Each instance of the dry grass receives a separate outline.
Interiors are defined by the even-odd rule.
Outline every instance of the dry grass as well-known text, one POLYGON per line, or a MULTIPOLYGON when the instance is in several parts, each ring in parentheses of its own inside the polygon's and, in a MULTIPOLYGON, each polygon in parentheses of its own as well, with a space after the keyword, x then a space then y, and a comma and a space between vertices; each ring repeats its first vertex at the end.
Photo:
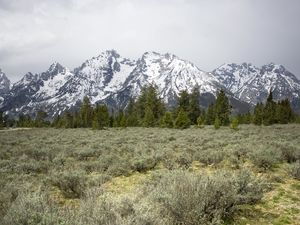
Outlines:
MULTIPOLYGON (((222 170, 235 172, 241 169, 248 169, 257 177, 261 178, 269 187, 261 202, 254 205, 247 205, 239 206, 233 217, 224 224, 298 224, 300 212, 300 181, 292 178, 290 172, 290 165, 300 158, 300 125, 278 125, 266 127, 261 127, 250 125, 244 125, 237 131, 223 127, 217 130, 209 126, 200 129, 194 128, 183 130, 152 128, 138 128, 112 129, 97 131, 86 129, 46 129, 14 130, 0 132, 0 218, 6 218, 3 224, 13 224, 10 215, 22 215, 26 213, 18 202, 35 202, 46 208, 50 206, 51 210, 42 213, 46 215, 50 215, 45 224, 69 224, 68 219, 87 213, 88 208, 93 206, 89 198, 101 199, 108 195, 112 205, 105 205, 101 203, 98 207, 116 207, 116 211, 121 210, 118 216, 114 215, 110 224, 134 224, 134 220, 142 223, 153 217, 151 209, 153 206, 148 196, 143 193, 144 188, 153 185, 159 175, 179 170, 188 171, 193 174, 206 175, 212 176, 222 170), (135 213, 125 216, 121 216, 124 205, 122 198, 129 198, 135 213), (147 218, 136 218, 137 212, 144 213, 147 218), (40 203, 37 199, 47 199, 46 203, 40 203), (95 195, 91 194, 92 190, 97 190, 95 195), (32 195, 38 190, 40 194, 32 195), (37 201, 30 201, 31 197, 37 201), (53 219, 52 223, 49 218, 53 219)), ((83 221, 78 224, 88 224, 83 221)), ((31 210, 36 210, 33 205, 31 210)))

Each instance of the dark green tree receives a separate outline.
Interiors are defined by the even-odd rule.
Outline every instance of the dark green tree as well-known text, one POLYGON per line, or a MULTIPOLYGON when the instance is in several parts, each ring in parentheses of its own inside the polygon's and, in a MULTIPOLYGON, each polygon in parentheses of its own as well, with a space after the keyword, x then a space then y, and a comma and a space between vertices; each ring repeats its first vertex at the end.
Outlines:
POLYGON ((46 122, 47 114, 45 111, 41 110, 39 110, 36 115, 35 121, 34 122, 34 126, 37 127, 42 127, 47 126, 47 120, 46 122))
POLYGON ((83 99, 80 109, 80 121, 81 127, 90 127, 92 126, 93 114, 93 109, 90 102, 89 98, 86 95, 83 99))
POLYGON ((180 109, 180 110, 175 121, 175 128, 183 129, 188 128, 190 127, 191 123, 191 122, 186 111, 184 109, 180 109))
POLYGON ((153 112, 151 108, 150 107, 146 107, 144 119, 143 117, 143 126, 148 127, 154 127, 156 124, 157 120, 156 120, 153 112))
POLYGON ((190 106, 190 96, 187 90, 184 90, 179 93, 178 102, 178 113, 181 109, 184 110, 185 112, 189 112, 190 106))
POLYGON ((215 118, 215 107, 213 103, 212 102, 209 106, 205 116, 205 123, 206 125, 210 125, 214 124, 215 118))
POLYGON ((192 124, 197 124, 197 119, 201 114, 200 101, 199 103, 200 95, 199 88, 197 87, 195 87, 189 97, 189 106, 188 111, 189 117, 191 121, 192 124))
POLYGON ((229 103, 229 101, 224 91, 222 90, 217 94, 217 98, 215 104, 215 109, 214 111, 215 115, 220 121, 221 126, 225 126, 229 125, 230 122, 229 117, 231 113, 231 107, 229 103))
POLYGON ((263 103, 257 103, 254 109, 253 122, 256 125, 261 125, 263 121, 264 107, 263 103))
POLYGON ((97 105, 94 111, 94 116, 92 124, 93 124, 93 129, 104 129, 104 128, 109 126, 109 113, 108 109, 106 105, 97 105))
POLYGON ((279 101, 276 108, 276 119, 278 123, 282 124, 286 124, 292 121, 293 119, 293 112, 290 103, 288 99, 284 99, 286 100, 279 101))
POLYGON ((277 122, 276 119, 276 104, 273 100, 273 94, 272 89, 269 93, 269 95, 263 111, 263 124, 266 125, 271 125, 277 122))
POLYGON ((63 119, 63 126, 66 128, 73 128, 74 126, 73 120, 73 116, 71 112, 70 111, 66 111, 64 114, 63 119))

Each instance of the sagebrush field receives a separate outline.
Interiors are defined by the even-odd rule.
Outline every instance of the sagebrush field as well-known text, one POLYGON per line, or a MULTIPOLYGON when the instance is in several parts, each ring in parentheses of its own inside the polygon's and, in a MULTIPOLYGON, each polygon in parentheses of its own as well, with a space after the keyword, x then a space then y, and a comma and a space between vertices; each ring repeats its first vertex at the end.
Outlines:
POLYGON ((137 225, 180 224, 188 225, 205 224, 300 224, 300 125, 280 125, 266 126, 243 125, 236 131, 226 127, 216 130, 211 126, 182 130, 155 128, 126 128, 122 129, 112 128, 105 130, 77 129, 58 129, 44 128, 36 129, 6 130, 0 131, 0 224, 6 225, 19 224, 67 224, 92 225, 97 224, 118 225, 133 224, 137 225))

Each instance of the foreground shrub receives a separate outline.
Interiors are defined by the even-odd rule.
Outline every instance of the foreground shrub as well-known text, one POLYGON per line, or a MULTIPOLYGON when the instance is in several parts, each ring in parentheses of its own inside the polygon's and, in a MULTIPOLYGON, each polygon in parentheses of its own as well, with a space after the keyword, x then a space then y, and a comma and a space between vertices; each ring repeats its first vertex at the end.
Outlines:
POLYGON ((259 148, 250 153, 250 158, 251 160, 254 164, 256 166, 261 170, 264 171, 268 170, 272 168, 274 164, 279 162, 279 158, 280 158, 278 151, 275 149, 267 149, 259 148))
POLYGON ((26 225, 40 225, 44 224, 47 225, 68 224, 69 219, 67 213, 55 206, 53 202, 48 198, 44 195, 39 192, 33 192, 31 193, 23 193, 18 196, 9 209, 4 217, 0 220, 0 224, 7 225, 23 224, 26 225))
POLYGON ((249 172, 244 171, 235 175, 229 173, 223 172, 213 176, 203 175, 197 175, 182 171, 174 171, 163 175, 158 183, 151 192, 150 197, 154 202, 158 202, 160 206, 160 213, 159 217, 167 219, 167 224, 188 224, 192 225, 209 224, 222 224, 224 220, 232 215, 239 205, 244 204, 252 204, 257 202, 262 198, 263 186, 260 181, 256 180, 249 172))
POLYGON ((87 179, 85 173, 78 171, 74 172, 68 171, 65 172, 53 175, 52 182, 52 184, 58 187, 62 192, 66 198, 79 198, 83 196, 86 187, 87 181, 87 179))
POLYGON ((298 161, 296 160, 300 160, 300 151, 299 149, 288 146, 289 147, 281 147, 281 155, 283 159, 284 160, 288 162, 288 163, 292 163, 298 161))
POLYGON ((298 162, 292 164, 291 167, 290 172, 291 170, 291 174, 295 179, 300 180, 300 161, 296 161, 298 162))

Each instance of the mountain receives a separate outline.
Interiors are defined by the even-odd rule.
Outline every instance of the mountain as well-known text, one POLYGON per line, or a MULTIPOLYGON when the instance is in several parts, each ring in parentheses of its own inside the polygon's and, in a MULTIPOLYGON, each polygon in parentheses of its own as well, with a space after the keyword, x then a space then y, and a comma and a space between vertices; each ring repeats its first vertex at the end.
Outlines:
POLYGON ((236 64, 232 63, 233 64, 225 64, 221 66, 212 72, 223 85, 239 99, 243 101, 247 102, 253 105, 259 102, 265 101, 267 97, 270 90, 274 91, 273 92, 273 96, 275 100, 280 100, 288 97, 296 109, 300 98, 300 81, 290 72, 283 66, 272 63, 265 65, 260 68, 256 67, 249 63, 236 64))
POLYGON ((196 67, 195 65, 187 61, 181 59, 174 55, 168 53, 166 54, 161 54, 154 52, 145 52, 142 56, 136 63, 135 67, 126 80, 121 90, 112 97, 114 97, 110 102, 116 101, 116 105, 123 107, 126 105, 126 99, 131 97, 135 98, 140 94, 142 87, 152 84, 157 85, 160 97, 163 98, 167 105, 173 106, 180 91, 185 90, 191 91, 195 86, 198 86, 201 93, 209 93, 215 96, 218 90, 222 88, 222 87, 216 78, 210 73, 205 72, 196 67), (128 96, 125 99, 124 96, 128 96))
POLYGON ((0 109, 14 115, 24 113, 33 115, 39 109, 47 111, 50 117, 60 114, 66 110, 76 108, 86 94, 91 100, 92 104, 99 103, 106 103, 111 109, 125 108, 131 98, 135 98, 140 94, 142 87, 154 83, 158 88, 159 94, 169 107, 174 106, 179 92, 183 90, 191 91, 195 87, 199 88, 201 95, 200 101, 203 107, 207 107, 214 99, 219 89, 224 89, 228 95, 235 112, 244 112, 259 101, 264 101, 270 89, 274 90, 274 95, 277 99, 288 97, 293 101, 293 106, 300 106, 300 81, 282 66, 271 64, 258 68, 248 63, 238 64, 225 64, 211 72, 205 72, 190 62, 182 59, 172 54, 162 54, 154 52, 146 52, 137 60, 132 60, 122 57, 114 50, 103 52, 96 57, 86 60, 83 64, 72 71, 57 62, 53 63, 46 72, 36 74, 28 73, 19 81, 12 85, 11 89, 7 84, 0 109))
POLYGON ((10 88, 10 81, 7 77, 5 73, 0 69, 0 108, 1 106, 4 101, 4 99, 9 92, 10 88))

